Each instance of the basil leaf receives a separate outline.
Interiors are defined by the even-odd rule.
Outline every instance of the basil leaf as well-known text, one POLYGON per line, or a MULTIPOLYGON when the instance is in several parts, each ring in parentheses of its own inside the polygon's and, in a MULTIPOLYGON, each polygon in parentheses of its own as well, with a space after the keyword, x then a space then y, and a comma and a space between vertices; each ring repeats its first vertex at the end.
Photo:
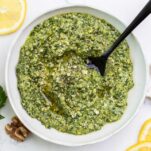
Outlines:
POLYGON ((0 120, 4 118, 1 114, 0 116, 0 120))
MULTIPOLYGON (((0 108, 1 108, 5 105, 7 97, 5 92, 1 86, 0 87, 0 108)), ((1 114, 0 117, 0 119, 3 119, 4 118, 1 114)))

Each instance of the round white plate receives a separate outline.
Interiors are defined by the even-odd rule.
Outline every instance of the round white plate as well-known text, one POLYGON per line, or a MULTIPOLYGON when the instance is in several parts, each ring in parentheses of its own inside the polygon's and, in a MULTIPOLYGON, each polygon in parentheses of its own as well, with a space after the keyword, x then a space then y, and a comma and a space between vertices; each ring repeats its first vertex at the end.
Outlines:
POLYGON ((59 144, 70 146, 77 146, 89 144, 94 143, 105 140, 114 134, 118 132, 130 122, 138 110, 143 101, 145 95, 147 78, 147 70, 145 60, 139 44, 135 37, 132 35, 128 36, 127 40, 130 47, 130 51, 134 69, 133 73, 135 86, 133 88, 129 93, 128 100, 128 106, 122 118, 118 121, 111 124, 105 125, 101 130, 85 135, 77 136, 65 133, 62 133, 52 128, 50 129, 45 128, 39 121, 30 117, 23 108, 21 104, 21 99, 17 88, 16 67, 18 61, 20 49, 30 32, 33 28, 35 26, 44 20, 52 16, 63 13, 70 12, 77 12, 88 13, 106 20, 113 25, 120 31, 122 32, 125 28, 124 24, 116 18, 111 15, 99 10, 86 6, 67 6, 59 9, 51 10, 37 18, 22 31, 13 44, 10 49, 6 63, 6 70, 5 75, 6 87, 9 99, 12 106, 16 114, 27 128, 32 132, 45 140, 59 144))

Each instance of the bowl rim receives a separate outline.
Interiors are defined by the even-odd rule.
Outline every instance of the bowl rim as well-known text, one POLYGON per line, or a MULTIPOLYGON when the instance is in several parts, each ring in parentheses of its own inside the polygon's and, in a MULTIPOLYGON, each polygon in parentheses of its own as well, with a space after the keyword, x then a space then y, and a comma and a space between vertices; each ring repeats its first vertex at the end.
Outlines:
MULTIPOLYGON (((91 6, 86 4, 65 4, 65 5, 53 8, 51 8, 48 10, 39 14, 39 15, 33 18, 20 32, 15 38, 12 43, 9 49, 7 57, 5 64, 5 83, 6 89, 8 96, 9 101, 15 113, 20 119, 27 128, 28 128, 28 126, 24 121, 23 122, 21 117, 17 111, 16 107, 13 104, 11 100, 12 100, 9 94, 10 94, 8 83, 8 78, 7 76, 9 71, 8 70, 9 61, 11 54, 12 49, 16 42, 23 32, 29 26, 36 20, 40 17, 50 12, 64 8, 77 7, 82 7, 89 8, 95 10, 100 11, 110 16, 115 19, 120 21, 124 26, 126 26, 120 19, 110 13, 109 13, 105 11, 91 6)), ((101 142, 108 139, 109 138, 118 133, 128 125, 134 118, 137 114, 140 109, 140 108, 144 101, 146 94, 144 93, 142 96, 135 112, 128 121, 124 123, 120 128, 116 130, 112 133, 102 138, 91 141, 90 141, 83 143, 76 143, 78 144, 71 143, 65 143, 61 141, 51 140, 48 139, 43 136, 32 128, 30 127, 29 129, 32 133, 46 141, 65 146, 69 146, 73 147, 80 146, 97 143, 97 142, 101 142)), ((143 59, 144 59, 145 67, 144 66, 146 73, 146 78, 144 91, 145 93, 147 89, 147 84, 149 77, 149 70, 148 65, 145 58, 144 54, 142 50, 142 48, 138 40, 134 34, 131 34, 137 43, 137 44, 140 48, 143 59)))

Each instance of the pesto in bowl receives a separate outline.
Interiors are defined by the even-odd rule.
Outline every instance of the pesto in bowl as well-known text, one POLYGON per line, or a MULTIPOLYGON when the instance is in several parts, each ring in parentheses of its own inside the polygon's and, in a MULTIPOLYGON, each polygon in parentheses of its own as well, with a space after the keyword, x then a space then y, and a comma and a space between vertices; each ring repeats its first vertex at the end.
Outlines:
POLYGON ((133 66, 130 57, 129 47, 126 41, 121 44, 111 56, 108 61, 106 70, 106 74, 103 78, 96 69, 91 69, 87 67, 87 56, 100 56, 115 40, 120 34, 116 28, 104 20, 88 14, 78 13, 68 13, 54 16, 43 22, 35 27, 30 34, 25 43, 22 47, 20 53, 19 61, 17 65, 17 71, 18 87, 21 97, 21 103, 30 116, 37 119, 48 128, 54 128, 60 131, 77 135, 86 134, 101 129, 103 125, 119 120, 124 113, 127 103, 128 92, 133 86, 133 78, 132 74, 133 70, 133 66))

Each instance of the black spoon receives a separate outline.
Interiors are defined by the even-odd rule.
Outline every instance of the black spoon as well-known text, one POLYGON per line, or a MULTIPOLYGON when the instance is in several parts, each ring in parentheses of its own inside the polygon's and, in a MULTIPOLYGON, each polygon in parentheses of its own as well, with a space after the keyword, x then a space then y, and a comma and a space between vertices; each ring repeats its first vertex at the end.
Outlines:
POLYGON ((131 23, 120 36, 113 44, 104 54, 103 52, 103 55, 99 57, 90 57, 88 58, 92 64, 96 66, 99 70, 99 72, 100 72, 102 76, 104 76, 106 67, 107 60, 108 58, 119 44, 136 28, 151 12, 151 0, 150 0, 141 11, 131 23))

